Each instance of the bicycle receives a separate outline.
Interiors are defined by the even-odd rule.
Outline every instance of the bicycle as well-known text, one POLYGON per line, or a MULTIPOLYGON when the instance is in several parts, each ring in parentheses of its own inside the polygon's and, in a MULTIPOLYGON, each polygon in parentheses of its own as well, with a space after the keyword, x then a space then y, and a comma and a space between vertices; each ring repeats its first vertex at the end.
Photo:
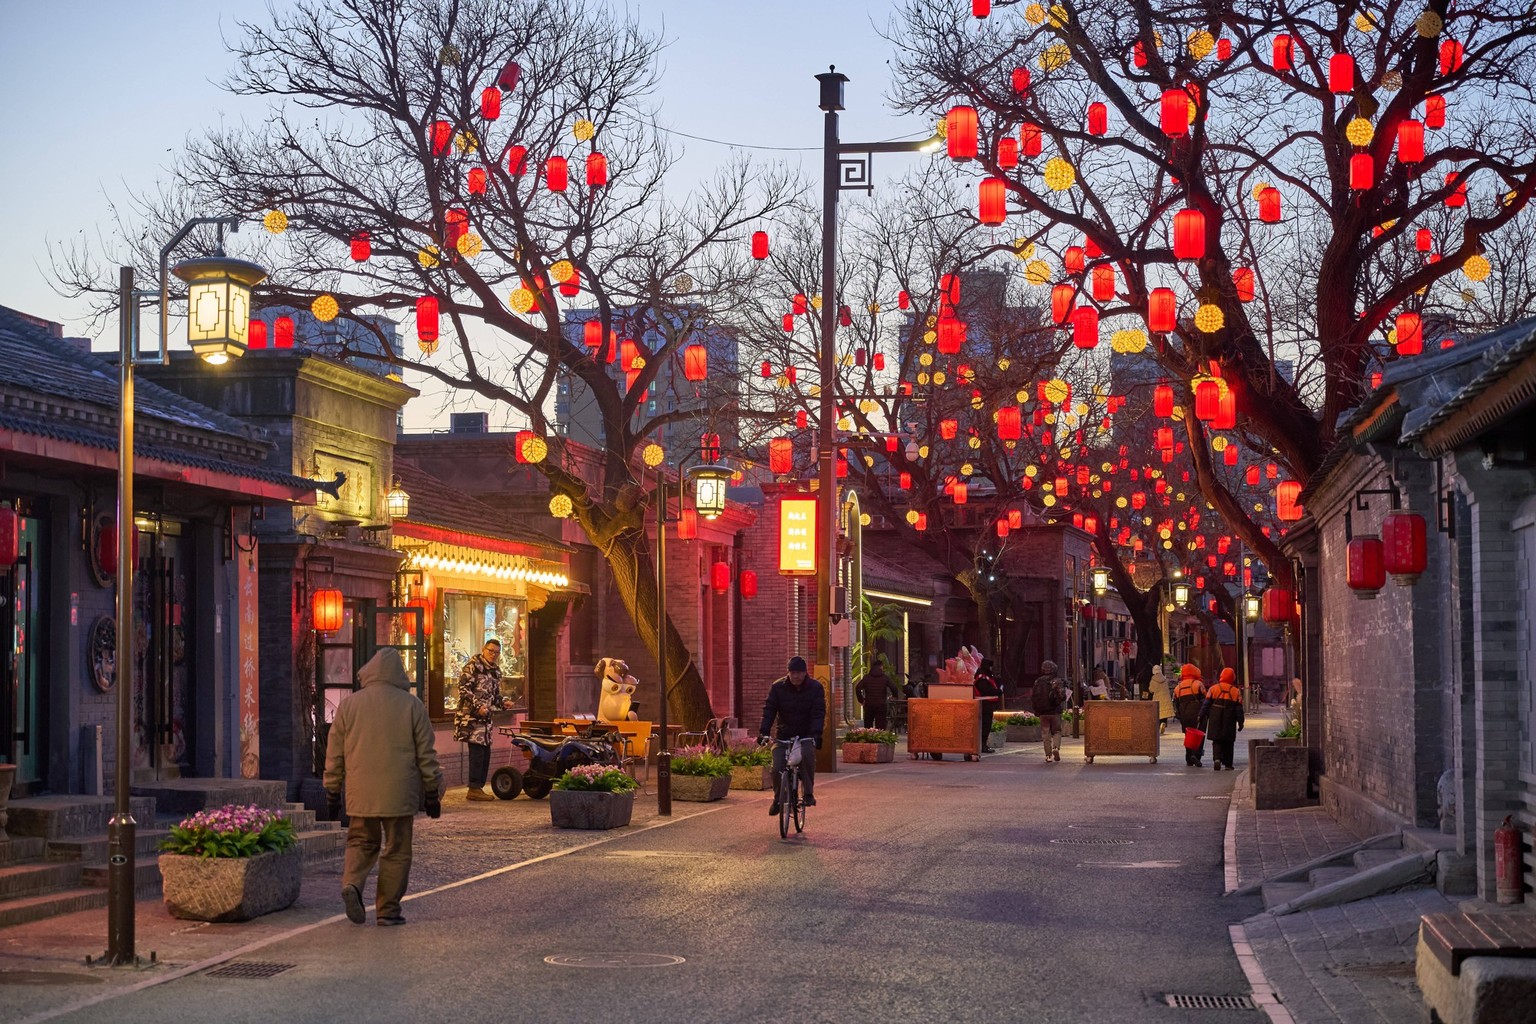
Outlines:
POLYGON ((806 808, 802 795, 802 782, 800 772, 800 759, 803 754, 803 738, 795 737, 787 740, 777 740, 776 745, 786 748, 784 767, 779 774, 776 787, 776 798, 779 805, 779 830, 782 839, 788 837, 791 821, 797 834, 803 832, 806 808))

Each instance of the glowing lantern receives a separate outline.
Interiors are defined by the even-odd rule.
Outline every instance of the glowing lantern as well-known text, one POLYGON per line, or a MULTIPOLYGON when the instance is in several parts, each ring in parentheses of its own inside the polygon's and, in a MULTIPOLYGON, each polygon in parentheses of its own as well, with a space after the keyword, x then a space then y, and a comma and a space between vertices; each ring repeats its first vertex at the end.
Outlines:
POLYGON ((711 571, 711 586, 716 593, 723 594, 729 591, 730 583, 730 568, 727 562, 718 561, 713 563, 711 571))
POLYGON ((1348 94, 1354 89, 1355 62, 1348 53, 1339 53, 1332 56, 1329 61, 1328 78, 1330 91, 1336 94, 1348 94))
POLYGON ((431 137, 432 155, 440 157, 446 153, 452 140, 453 130, 450 122, 443 120, 433 121, 431 137))
POLYGON ((759 230, 754 232, 751 237, 751 254, 753 259, 760 260, 766 259, 769 253, 769 239, 766 231, 759 230))
POLYGON ((1444 127, 1446 120, 1446 100, 1443 95, 1433 94, 1425 97, 1425 115, 1424 122, 1426 127, 1433 130, 1438 130, 1444 127))
POLYGON ((808 298, 802 293, 796 293, 792 298, 792 313, 796 315, 806 315, 808 307, 808 298))
POLYGON ((8 568, 15 565, 19 559, 20 545, 20 517, 10 503, 0 503, 0 568, 8 568))
POLYGON ((318 632, 328 633, 337 631, 342 627, 344 616, 344 596, 341 590, 332 588, 318 588, 311 593, 311 612, 312 628, 318 632))
POLYGON ((1092 276, 1092 296, 1096 301, 1106 302, 1114 299, 1116 291, 1116 281, 1114 268, 1109 265, 1099 265, 1094 268, 1092 276))
POLYGON ((1084 272, 1086 265, 1086 255, 1083 247, 1074 245, 1067 248, 1063 254, 1064 269, 1070 274, 1079 275, 1084 272))
POLYGON ((681 511, 677 526, 678 540, 688 540, 695 539, 697 535, 698 514, 696 509, 690 508, 685 508, 681 511))
POLYGON ((486 170, 481 167, 474 167, 467 173, 467 191, 474 195, 483 195, 487 192, 488 178, 486 170))
POLYGON ((1439 63, 1440 71, 1443 76, 1452 74, 1461 68, 1464 57, 1464 47, 1462 43, 1452 39, 1442 40, 1439 50, 1439 63))
POLYGON ((787 333, 793 333, 795 325, 794 314, 783 314, 782 323, 783 330, 787 333))
POLYGON ((769 467, 772 474, 778 476, 788 475, 793 472, 794 464, 792 439, 785 437, 769 439, 769 467))
POLYGON ((1294 522, 1299 520, 1304 512, 1304 507, 1297 502, 1302 489, 1302 484, 1297 481, 1288 480, 1280 482, 1276 487, 1276 518, 1283 522, 1294 522))
POLYGON ((1218 407, 1221 395, 1221 387, 1219 382, 1213 379, 1206 379, 1198 382, 1194 389, 1194 405, 1196 418, 1202 421, 1210 421, 1215 419, 1218 413, 1218 407))
POLYGON ((898 479, 899 489, 904 490, 910 490, 911 486, 911 476, 910 472, 900 472, 898 479))
POLYGON ((941 438, 945 440, 951 440, 956 437, 958 428, 958 420, 947 418, 941 420, 939 424, 939 430, 941 438))
POLYGON ((548 189, 555 192, 564 192, 568 185, 568 164, 565 156, 549 156, 545 166, 545 178, 548 189))
POLYGON ((583 325, 583 337, 585 345, 590 348, 595 349, 601 346, 603 339, 603 332, 601 322, 597 320, 588 320, 583 325))
POLYGON ((1347 570, 1347 584, 1361 599, 1374 599, 1385 582, 1384 547, 1382 540, 1375 536, 1358 536, 1349 541, 1346 552, 1347 570))
POLYGON ((1270 185, 1260 189, 1258 196, 1260 220, 1266 223, 1278 223, 1281 218, 1281 194, 1278 188, 1270 185))
POLYGON ((1252 268, 1244 267, 1234 268, 1233 275, 1234 287, 1239 300, 1245 303, 1253 301, 1256 295, 1255 284, 1255 274, 1252 268))
POLYGON ((1272 626, 1284 626, 1294 621, 1296 612, 1294 600, 1290 591, 1285 587, 1271 586, 1264 591, 1261 598, 1261 616, 1266 623, 1272 626))
POLYGON ((481 94, 481 114, 484 119, 494 121, 500 117, 501 109, 501 90, 496 87, 486 87, 481 94))
POLYGON ((514 145, 508 149, 507 165, 509 174, 516 176, 521 176, 525 174, 527 169, 527 151, 525 147, 518 145, 514 145))
POLYGON ((982 180, 978 189, 978 213, 981 223, 992 226, 1000 225, 1004 222, 1006 215, 1006 200, 1007 194, 1006 183, 1002 178, 989 177, 982 180))
POLYGON ((1172 87, 1164 90, 1161 97, 1160 110, 1160 126, 1164 134, 1170 138, 1182 137, 1187 134, 1190 121, 1190 95, 1181 87, 1172 87))
POLYGON ((1465 182, 1458 183, 1458 174, 1454 170, 1446 174, 1444 183, 1448 186, 1455 186, 1451 192, 1446 197, 1444 203, 1447 208, 1460 208, 1465 206, 1466 202, 1467 186, 1465 182))
POLYGON ((1413 312, 1404 312, 1397 315, 1395 322, 1397 348, 1400 354, 1409 355, 1421 353, 1423 344, 1422 323, 1420 314, 1413 312))
POLYGON ((1370 189, 1374 182, 1374 164, 1373 159, 1369 153, 1358 153, 1351 157, 1350 166, 1350 188, 1357 191, 1362 191, 1370 189))
MULTIPOLYGON (((423 635, 428 636, 432 635, 434 631, 434 600, 424 597, 415 597, 408 601, 406 607, 421 610, 421 627, 423 635)), ((406 635, 415 635, 416 624, 414 616, 405 616, 403 623, 406 635)))
POLYGON ((977 112, 974 107, 959 105, 952 108, 946 116, 946 132, 947 154, 951 159, 963 161, 975 158, 978 154, 977 125, 977 112))
POLYGON ((1021 411, 1017 405, 1009 405, 998 409, 997 428, 997 433, 1000 440, 1020 440, 1022 435, 1021 430, 1021 411))
POLYGON ((1031 82, 1031 73, 1027 67, 1015 67, 1011 74, 1011 84, 1014 91, 1022 99, 1028 92, 1031 82))
POLYGON ((1010 528, 1006 518, 998 518, 995 523, 996 535, 1000 538, 1007 538, 1010 528))
POLYGON ((743 599, 751 599, 756 597, 758 593, 758 583, 757 574, 752 570, 743 570, 738 574, 739 589, 743 599))
POLYGON ((1176 295, 1170 288, 1155 288, 1150 292, 1149 301, 1148 330, 1158 333, 1169 333, 1176 329, 1176 295))
POLYGON ((268 341, 266 324, 262 320, 252 319, 248 325, 247 349, 266 349, 268 341))
POLYGON ((1232 41, 1224 37, 1217 40, 1217 55, 1219 60, 1225 61, 1230 59, 1232 55, 1232 41))
POLYGON ((608 169, 606 157, 602 153, 594 152, 587 156, 585 165, 586 183, 589 188, 599 188, 608 185, 608 169))
POLYGON ((294 348, 295 330, 293 320, 286 315, 276 318, 273 324, 273 349, 290 349, 294 348))
POLYGON ((945 317, 938 321, 937 328, 936 347, 941 354, 948 355, 954 355, 958 354, 965 339, 967 328, 965 323, 954 317, 945 317))
POLYGON ((1010 135, 998 138, 996 150, 996 162, 1001 169, 1013 169, 1017 167, 1019 162, 1019 145, 1017 140, 1010 135))
POLYGON ((1043 134, 1041 128, 1033 123, 1026 122, 1020 125, 1020 142, 1022 153, 1027 157, 1037 157, 1041 154, 1043 134))
POLYGON ((796 428, 802 430, 807 428, 808 424, 808 414, 805 409, 796 410, 795 417, 796 428))
POLYGON ((873 356, 872 361, 873 369, 877 371, 884 371, 886 362, 884 353, 876 352, 873 356))
POLYGON ((898 292, 898 309, 902 310, 906 310, 910 308, 910 296, 907 291, 902 290, 898 292))
POLYGON ((914 529, 920 532, 925 531, 927 526, 927 518, 926 513, 916 513, 916 518, 912 523, 914 529))
POLYGON ((1138 68, 1142 68, 1147 66, 1148 60, 1144 45, 1139 39, 1133 45, 1132 53, 1134 66, 1138 68))
POLYGON ((1279 34, 1274 41, 1272 51, 1272 65, 1276 71, 1284 73, 1293 69, 1293 40, 1288 34, 1279 34))
POLYGON ((355 262, 365 262, 371 257, 371 243, 369 231, 360 231, 354 234, 350 242, 350 257, 355 262))
POLYGON ((1107 134, 1107 106, 1102 102, 1094 102, 1087 108, 1087 130, 1090 135, 1101 136, 1107 134))
POLYGON ((1230 443, 1223 452, 1223 460, 1225 465, 1231 467, 1238 465, 1239 457, 1239 447, 1234 443, 1230 443))
POLYGON ((965 481, 960 481, 955 483, 952 493, 952 500, 955 505, 963 505, 968 503, 968 485, 965 481))
POLYGON ((1416 120, 1404 120, 1398 127, 1398 161, 1405 163, 1415 163, 1424 160, 1424 125, 1416 120))
POLYGON ((1189 208, 1177 212, 1173 221, 1173 246, 1175 258, 1185 260, 1199 260, 1205 256, 1206 230, 1204 213, 1197 209, 1189 208))
MULTIPOLYGON (((1219 430, 1230 430, 1236 428, 1237 400, 1236 392, 1230 388, 1222 390, 1218 399, 1216 415, 1212 421, 1212 428, 1219 430)), ((1235 446, 1229 446, 1227 452, 1235 452, 1235 446)), ((1228 459, 1227 465, 1235 464, 1234 459, 1228 459)))
POLYGON ((1433 238, 1431 229, 1427 228, 1418 228, 1415 234, 1415 250, 1426 253, 1433 251, 1433 238))
POLYGON ((1073 342, 1078 349, 1091 349, 1096 347, 1099 342, 1099 311, 1095 306, 1083 305, 1073 311, 1073 342))
POLYGON ((1174 405, 1174 391, 1170 384, 1159 384, 1154 389, 1153 411, 1155 416, 1162 418, 1168 418, 1172 416, 1174 405))
POLYGON ((1427 567, 1427 529, 1424 517, 1415 513, 1403 511, 1392 511, 1383 519, 1381 536, 1384 550, 1384 568, 1398 585, 1407 586, 1415 584, 1427 567))

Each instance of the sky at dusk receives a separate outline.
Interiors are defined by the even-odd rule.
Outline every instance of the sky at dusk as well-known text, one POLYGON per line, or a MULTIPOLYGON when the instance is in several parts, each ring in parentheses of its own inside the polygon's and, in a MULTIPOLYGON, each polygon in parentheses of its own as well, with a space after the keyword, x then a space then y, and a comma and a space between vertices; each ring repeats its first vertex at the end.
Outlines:
MULTIPOLYGON (((267 18, 263 0, 227 0, 206 4, 169 0, 125 4, 118 0, 0 1, 0 163, 0 304, 66 323, 67 333, 93 335, 99 348, 115 345, 115 328, 94 329, 85 321, 86 303, 60 296, 52 289, 48 244, 84 243, 110 271, 115 248, 112 205, 130 206, 133 192, 153 191, 173 153, 189 135, 206 126, 258 119, 260 104, 228 95, 216 85, 232 65, 222 40, 237 33, 237 21, 267 18)), ((872 140, 915 135, 929 127, 916 118, 892 116, 886 104, 890 47, 878 34, 890 18, 890 3, 843 0, 753 2, 661 0, 630 6, 642 23, 667 38, 660 125, 690 135, 770 147, 810 147, 811 152, 758 152, 759 157, 782 158, 819 178, 821 123, 814 75, 833 63, 850 78, 842 131, 844 139, 872 140)), ((728 147, 675 136, 684 156, 676 172, 679 192, 730 158, 728 147)))

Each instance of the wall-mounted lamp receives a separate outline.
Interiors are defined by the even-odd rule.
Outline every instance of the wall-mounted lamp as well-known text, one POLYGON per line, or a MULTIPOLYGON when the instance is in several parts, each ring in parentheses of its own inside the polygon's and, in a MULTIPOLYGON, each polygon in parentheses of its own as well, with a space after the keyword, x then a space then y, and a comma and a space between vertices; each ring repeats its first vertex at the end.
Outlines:
POLYGON ((410 495, 403 489, 399 476, 392 476, 391 487, 385 497, 386 508, 389 515, 392 519, 401 519, 409 515, 410 495))

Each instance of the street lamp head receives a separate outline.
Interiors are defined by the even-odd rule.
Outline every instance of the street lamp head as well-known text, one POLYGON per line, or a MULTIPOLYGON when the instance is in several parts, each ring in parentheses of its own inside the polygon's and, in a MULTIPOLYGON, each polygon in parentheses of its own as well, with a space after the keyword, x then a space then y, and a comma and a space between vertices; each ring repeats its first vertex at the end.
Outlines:
POLYGON ((1188 585, 1184 583, 1179 583, 1173 588, 1174 600, 1175 604, 1182 606, 1188 602, 1190 594, 1190 589, 1188 585))
POLYGON ((734 471, 728 466, 717 464, 706 464, 693 467, 689 471, 689 476, 693 479, 695 491, 695 507, 699 515, 706 519, 713 520, 723 513, 726 503, 726 489, 734 471))
POLYGON ((827 113, 844 110, 844 84, 849 81, 848 77, 836 72, 835 65, 831 65, 828 72, 819 74, 815 76, 820 84, 820 109, 827 113))
POLYGON ((1243 600, 1245 618, 1249 621, 1255 621, 1259 618, 1261 610, 1261 603, 1258 595, 1245 595, 1243 600))
POLYGON ((247 346, 251 307, 251 289, 267 277, 265 269, 251 262, 220 255, 182 261, 171 270, 180 279, 188 283, 188 340, 191 348, 210 364, 218 365, 243 354, 247 346))
POLYGON ((1098 567, 1093 570, 1092 586, 1096 594, 1102 595, 1107 591, 1108 585, 1108 572, 1106 568, 1098 567))
POLYGON ((944 146, 944 137, 936 132, 933 136, 919 144, 918 148, 918 152, 929 154, 936 152, 944 146))

